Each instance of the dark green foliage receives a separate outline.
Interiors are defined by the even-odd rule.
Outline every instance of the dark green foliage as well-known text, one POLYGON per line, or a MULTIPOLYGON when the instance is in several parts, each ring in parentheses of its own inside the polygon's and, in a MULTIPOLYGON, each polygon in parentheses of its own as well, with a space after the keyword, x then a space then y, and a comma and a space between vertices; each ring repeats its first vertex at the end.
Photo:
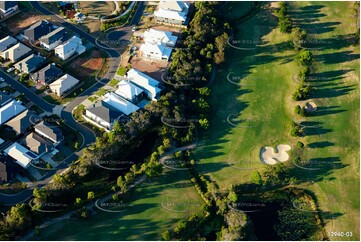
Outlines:
POLYGON ((297 142, 297 147, 302 148, 304 147, 304 143, 303 143, 300 141, 297 142))
POLYGON ((294 28, 293 27, 291 34, 291 38, 292 44, 296 50, 299 50, 305 43, 307 34, 305 30, 303 30, 298 27, 294 28))
POLYGON ((288 33, 290 32, 292 28, 292 24, 291 20, 287 17, 287 9, 285 1, 278 4, 280 8, 276 13, 278 17, 278 25, 282 33, 288 33))
POLYGON ((292 95, 292 97, 295 101, 304 100, 308 98, 311 90, 311 87, 308 85, 300 85, 292 95))
POLYGON ((300 136, 303 134, 303 130, 302 129, 299 125, 299 124, 292 122, 292 125, 291 136, 295 137, 300 136))
POLYGON ((310 68, 306 66, 303 66, 298 75, 299 76, 299 80, 302 82, 303 82, 307 79, 306 78, 310 73, 310 68))
POLYGON ((307 50, 301 50, 296 56, 295 58, 298 63, 304 66, 306 66, 310 65, 313 59, 313 56, 311 52, 307 50))
POLYGON ((316 240, 312 238, 314 233, 319 229, 316 223, 316 219, 313 213, 309 212, 306 212, 295 209, 292 205, 288 205, 278 212, 278 217, 280 222, 273 227, 281 238, 281 240, 288 241, 316 240))
POLYGON ((257 185, 261 185, 263 183, 262 178, 259 172, 258 171, 254 171, 252 174, 252 183, 253 183, 257 185))

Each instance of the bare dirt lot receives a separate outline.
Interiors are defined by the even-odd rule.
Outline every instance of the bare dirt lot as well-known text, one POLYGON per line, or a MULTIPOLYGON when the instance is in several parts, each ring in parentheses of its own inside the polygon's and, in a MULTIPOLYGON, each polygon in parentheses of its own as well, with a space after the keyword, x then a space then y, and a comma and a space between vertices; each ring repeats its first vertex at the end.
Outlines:
POLYGON ((96 72, 102 68, 104 57, 98 50, 94 49, 88 51, 82 55, 81 55, 72 61, 66 64, 66 66, 72 69, 74 73, 75 73, 80 77, 89 77, 89 75, 95 76, 95 72, 96 72))
POLYGON ((131 61, 131 63, 132 67, 137 69, 152 77, 157 80, 160 80, 162 75, 166 70, 168 63, 167 61, 152 61, 144 60, 140 57, 133 57, 131 61))
POLYGON ((50 20, 51 18, 48 16, 41 14, 37 11, 29 10, 30 11, 20 13, 13 17, 3 22, 2 26, 8 27, 7 28, 13 35, 17 34, 22 30, 28 27, 34 23, 42 19, 46 19, 50 20))
POLYGON ((88 16, 93 16, 97 17, 98 15, 103 16, 109 15, 110 14, 115 10, 115 6, 114 2, 110 1, 86 1, 78 3, 78 9, 84 14, 88 14, 88 16))

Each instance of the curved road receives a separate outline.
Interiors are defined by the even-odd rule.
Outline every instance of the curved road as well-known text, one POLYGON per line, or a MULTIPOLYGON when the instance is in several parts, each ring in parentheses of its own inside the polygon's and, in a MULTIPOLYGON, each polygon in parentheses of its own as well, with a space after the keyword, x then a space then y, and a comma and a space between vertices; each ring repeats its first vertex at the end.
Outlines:
MULTIPOLYGON (((89 41, 99 49, 106 52, 109 56, 110 60, 109 67, 103 79, 95 84, 85 91, 72 101, 66 104, 61 113, 61 117, 68 126, 81 133, 82 134, 84 141, 79 150, 96 141, 96 137, 92 130, 76 121, 72 115, 72 110, 82 102, 112 79, 119 67, 121 60, 121 54, 117 51, 124 51, 126 46, 118 49, 104 48, 96 44, 95 38, 76 26, 66 21, 61 17, 57 15, 45 8, 38 2, 31 1, 31 5, 40 12, 44 14, 52 17, 54 21, 73 31, 75 33, 89 41)), ((0 194, 0 203, 8 206, 23 202, 30 198, 35 187, 39 188, 47 184, 52 178, 54 174, 58 174, 65 170, 70 164, 80 156, 82 152, 80 151, 70 155, 58 166, 56 170, 52 170, 47 173, 45 177, 40 181, 33 183, 33 186, 27 188, 23 191, 17 194, 8 195, 4 194, 0 194)), ((19 92, 24 93, 27 98, 35 104, 47 112, 53 113, 53 110, 56 106, 44 100, 19 82, 1 70, 0 71, 1 77, 9 84, 19 92)), ((127 27, 121 28, 123 35, 118 38, 130 41, 132 34, 132 28, 139 22, 145 7, 145 2, 139 2, 139 5, 131 22, 127 27)))

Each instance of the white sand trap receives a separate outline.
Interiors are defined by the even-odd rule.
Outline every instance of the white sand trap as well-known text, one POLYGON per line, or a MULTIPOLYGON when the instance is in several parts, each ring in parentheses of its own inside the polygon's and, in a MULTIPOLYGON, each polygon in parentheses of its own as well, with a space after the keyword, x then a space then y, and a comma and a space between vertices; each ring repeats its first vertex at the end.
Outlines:
POLYGON ((291 150, 291 146, 283 144, 281 144, 276 147, 276 153, 273 148, 268 146, 261 148, 260 157, 261 161, 266 164, 273 165, 274 165, 278 162, 284 162, 288 160, 289 158, 287 151, 291 150))
POLYGON ((305 104, 305 108, 306 112, 315 112, 317 109, 317 105, 313 102, 308 102, 305 104))

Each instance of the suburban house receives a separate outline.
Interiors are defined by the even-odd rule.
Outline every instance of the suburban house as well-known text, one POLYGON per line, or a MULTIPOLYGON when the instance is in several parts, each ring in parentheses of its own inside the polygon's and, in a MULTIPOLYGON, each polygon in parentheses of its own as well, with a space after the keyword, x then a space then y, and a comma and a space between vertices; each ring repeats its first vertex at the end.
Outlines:
POLYGON ((126 75, 129 80, 138 86, 142 88, 146 92, 149 99, 153 100, 157 100, 161 91, 160 84, 158 81, 152 78, 136 69, 133 68, 128 71, 126 75))
POLYGON ((46 58, 40 55, 32 54, 27 57, 23 59, 15 64, 14 63, 14 67, 18 70, 23 73, 28 73, 28 74, 34 71, 40 67, 46 60, 46 58))
POLYGON ((52 151, 54 148, 51 142, 45 139, 37 134, 33 132, 32 132, 25 137, 24 141, 24 145, 30 149, 32 151, 38 155, 38 157, 40 157, 44 154, 52 151))
POLYGON ((0 125, 4 124, 6 122, 12 118, 16 116, 22 112, 26 109, 22 104, 21 102, 14 99, 10 96, 7 95, 0 92, 0 125))
POLYGON ((156 11, 155 10, 154 15, 155 19, 157 23, 162 23, 166 24, 179 26, 183 26, 187 25, 187 14, 183 12, 172 11, 170 10, 160 9, 156 11))
POLYGON ((0 54, 4 59, 8 59, 12 62, 16 62, 17 61, 31 52, 31 49, 23 44, 22 43, 18 43, 14 45, 6 50, 2 51, 0 54))
POLYGON ((63 42, 67 34, 67 32, 65 28, 63 27, 58 27, 53 31, 44 36, 43 36, 39 39, 40 43, 40 45, 49 51, 52 50, 63 42))
POLYGON ((34 114, 33 112, 27 109, 18 115, 7 122, 6 125, 14 130, 17 135, 24 133, 32 124, 30 120, 34 114))
POLYGON ((147 43, 142 44, 139 50, 140 50, 141 56, 145 58, 159 60, 166 60, 168 61, 171 55, 172 49, 164 46, 160 44, 150 44, 146 42, 147 43))
POLYGON ((44 85, 48 84, 58 79, 63 73, 63 71, 54 64, 56 63, 51 63, 53 64, 49 64, 43 68, 31 75, 31 79, 35 82, 38 82, 43 84, 44 85))
POLYGON ((6 17, 14 13, 19 9, 18 6, 18 2, 16 1, 0 1, 0 10, 3 17, 6 17))
POLYGON ((114 92, 117 94, 121 96, 134 103, 138 103, 141 100, 147 96, 143 89, 142 89, 131 82, 131 81, 121 80, 118 85, 118 89, 114 92))
POLYGON ((46 20, 41 20, 30 26, 30 27, 23 31, 23 34, 22 34, 24 38, 30 41, 36 41, 40 39, 42 37, 53 31, 57 27, 50 22, 46 20))
POLYGON ((139 107, 127 100, 123 98, 117 94, 113 92, 110 92, 104 95, 103 103, 104 102, 115 108, 123 113, 128 116, 132 113, 140 109, 139 108, 139 107))
POLYGON ((74 36, 64 43, 60 45, 55 48, 55 55, 59 57, 60 59, 65 60, 72 56, 76 54, 80 54, 84 53, 86 49, 85 46, 82 45, 82 41, 79 37, 75 36, 74 36))
POLYGON ((41 122, 34 126, 34 129, 37 134, 49 140, 53 143, 53 146, 57 146, 64 138, 60 129, 56 127, 55 127, 48 123, 43 121, 41 121, 41 122))
POLYGON ((174 47, 176 43, 177 39, 177 36, 173 36, 171 32, 155 30, 156 29, 150 29, 144 32, 144 40, 146 43, 153 44, 161 44, 165 46, 174 47))
POLYGON ((17 42, 18 41, 14 38, 10 36, 8 36, 4 37, 4 38, 0 40, 0 52, 2 52, 12 46, 16 44, 17 42))
POLYGON ((186 14, 188 14, 189 8, 190 7, 189 3, 188 3, 184 1, 160 1, 158 5, 159 7, 159 9, 171 10, 172 11, 182 12, 186 14))
POLYGON ((5 155, 1 154, 0 155, 0 182, 8 182, 12 180, 16 177, 16 173, 19 172, 20 168, 12 159, 5 155))
POLYGON ((15 162, 25 169, 29 167, 30 163, 34 160, 38 159, 38 155, 37 155, 31 151, 19 144, 19 143, 16 142, 4 150, 5 155, 6 154, 15 160, 15 162))
POLYGON ((104 128, 109 131, 111 130, 115 122, 119 120, 124 115, 122 112, 108 104, 103 101, 97 102, 94 106, 87 109, 84 118, 91 123, 99 127, 104 128))
POLYGON ((74 20, 79 23, 82 23, 86 18, 86 17, 83 13, 79 12, 77 12, 74 16, 73 20, 74 20))
POLYGON ((55 81, 50 84, 49 85, 50 90, 59 96, 62 96, 68 91, 79 83, 79 80, 72 76, 68 74, 66 74, 64 75, 55 81))

